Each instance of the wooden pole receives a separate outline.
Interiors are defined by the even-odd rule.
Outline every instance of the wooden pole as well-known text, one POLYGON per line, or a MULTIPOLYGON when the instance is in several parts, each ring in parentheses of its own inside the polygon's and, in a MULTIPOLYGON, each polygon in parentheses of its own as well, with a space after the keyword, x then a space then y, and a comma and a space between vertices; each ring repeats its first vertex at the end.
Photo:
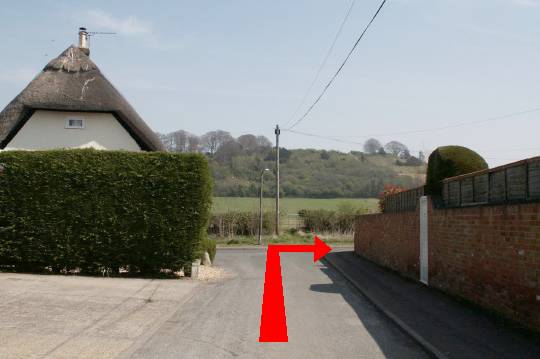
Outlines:
POLYGON ((280 167, 279 169, 280 164, 279 161, 280 157, 279 144, 279 140, 280 130, 279 125, 276 125, 275 133, 276 137, 276 208, 275 215, 276 213, 275 223, 276 221, 275 232, 276 236, 279 236, 280 230, 280 167))

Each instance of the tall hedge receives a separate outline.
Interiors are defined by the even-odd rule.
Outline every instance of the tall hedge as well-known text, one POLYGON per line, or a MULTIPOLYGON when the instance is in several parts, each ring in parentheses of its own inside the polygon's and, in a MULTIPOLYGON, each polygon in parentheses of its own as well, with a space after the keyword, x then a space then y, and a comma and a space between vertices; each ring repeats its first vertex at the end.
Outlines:
POLYGON ((465 147, 457 146, 444 146, 436 149, 429 157, 427 171, 426 185, 425 189, 427 194, 438 196, 442 194, 442 181, 447 178, 469 173, 488 168, 486 161, 477 153, 465 147))
POLYGON ((0 162, 6 166, 0 178, 0 266, 10 266, 19 270, 38 271, 47 268, 57 272, 77 269, 84 273, 117 273, 120 268, 139 274, 157 273, 162 269, 178 270, 192 261, 206 230, 211 204, 211 181, 207 162, 204 156, 195 154, 143 153, 116 151, 76 150, 0 152, 0 162))

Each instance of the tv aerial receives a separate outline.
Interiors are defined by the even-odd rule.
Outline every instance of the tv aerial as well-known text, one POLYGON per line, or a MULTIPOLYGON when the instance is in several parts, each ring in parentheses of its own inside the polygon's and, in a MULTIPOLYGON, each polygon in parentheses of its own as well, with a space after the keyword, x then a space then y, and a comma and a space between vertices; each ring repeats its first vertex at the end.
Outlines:
POLYGON ((116 35, 116 33, 114 32, 89 31, 88 32, 86 27, 79 27, 79 35, 80 47, 87 48, 89 47, 90 42, 90 38, 97 35, 116 35))

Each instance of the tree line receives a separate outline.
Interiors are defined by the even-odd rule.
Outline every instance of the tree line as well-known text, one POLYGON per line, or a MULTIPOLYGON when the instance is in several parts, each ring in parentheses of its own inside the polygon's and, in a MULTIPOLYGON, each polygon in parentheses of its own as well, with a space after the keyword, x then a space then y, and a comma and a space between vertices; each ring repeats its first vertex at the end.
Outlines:
POLYGON ((247 134, 234 138, 229 132, 221 130, 210 131, 200 136, 188 132, 184 130, 179 130, 166 134, 158 134, 166 149, 171 152, 200 152, 205 153, 212 157, 221 149, 225 148, 225 152, 232 150, 234 152, 235 149, 248 151, 252 151, 258 148, 270 148, 272 144, 269 139, 264 136, 256 136, 251 134, 247 134))
MULTIPOLYGON (((282 195, 293 197, 329 198, 350 197, 377 197, 387 183, 407 187, 419 185, 422 180, 417 176, 404 174, 399 166, 423 167, 424 163, 423 153, 412 157, 406 145, 395 140, 383 145, 377 139, 370 139, 364 143, 363 151, 352 151, 347 153, 331 150, 297 149, 291 150, 280 148, 281 188, 282 195)), ((275 148, 267 137, 247 134, 235 138, 229 132, 221 130, 211 131, 199 136, 182 130, 166 134, 161 134, 160 137, 168 151, 177 152, 204 152, 208 157, 214 181, 214 196, 258 196, 261 171, 266 168, 275 170, 275 148)), ((270 196, 274 194, 275 188, 273 173, 268 173, 265 185, 265 195, 270 196)))

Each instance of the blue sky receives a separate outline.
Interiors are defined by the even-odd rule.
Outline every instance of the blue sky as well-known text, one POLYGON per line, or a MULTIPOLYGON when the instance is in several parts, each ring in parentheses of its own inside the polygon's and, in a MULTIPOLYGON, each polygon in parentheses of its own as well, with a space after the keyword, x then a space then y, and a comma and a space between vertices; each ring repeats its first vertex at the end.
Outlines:
MULTIPOLYGON (((154 130, 162 132, 183 129, 198 134, 215 129, 226 129, 236 136, 246 133, 262 134, 272 139, 275 123, 285 125, 292 117, 326 53, 351 1, 347 0, 231 1, 99 1, 85 2, 63 1, 24 1, 4 3, 0 15, 0 107, 4 107, 51 59, 77 40, 77 27, 86 25, 90 31, 115 31, 118 35, 93 37, 91 41, 91 57, 154 130)), ((478 150, 492 166, 540 154, 538 139, 540 111, 476 124, 421 132, 417 131, 482 120, 540 107, 540 0, 390 0, 333 86, 311 114, 295 130, 361 143, 372 135, 384 143, 394 139, 405 143, 414 151, 429 151, 440 145, 459 144, 478 150)), ((379 4, 379 0, 357 0, 349 19, 304 109, 309 105, 338 66, 379 4)), ((283 132, 281 141, 285 147, 333 148, 345 151, 362 149, 358 144, 335 142, 283 132)))

